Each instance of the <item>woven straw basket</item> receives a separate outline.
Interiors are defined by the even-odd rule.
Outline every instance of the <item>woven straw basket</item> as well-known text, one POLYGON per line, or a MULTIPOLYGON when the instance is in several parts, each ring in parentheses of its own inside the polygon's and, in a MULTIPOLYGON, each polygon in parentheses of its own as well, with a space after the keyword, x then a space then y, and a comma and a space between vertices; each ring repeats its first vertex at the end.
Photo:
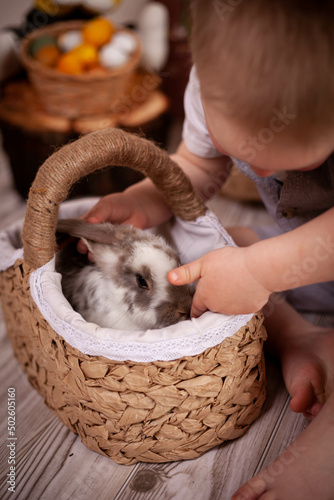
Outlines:
POLYGON ((139 38, 133 30, 119 28, 118 31, 126 32, 137 40, 137 48, 127 63, 121 67, 109 70, 104 74, 89 73, 77 75, 66 74, 45 65, 34 59, 30 54, 30 47, 32 42, 46 35, 53 35, 57 37, 62 33, 70 30, 81 29, 84 23, 83 21, 74 21, 56 23, 34 31, 23 40, 19 53, 20 59, 24 67, 44 109, 50 113, 74 119, 79 116, 111 113, 119 109, 122 96, 127 95, 131 90, 134 73, 139 64, 141 56, 141 44, 139 38))
MULTIPOLYGON (((106 129, 85 136, 57 151, 41 167, 31 188, 22 234, 24 257, 0 274, 0 288, 7 330, 16 356, 34 388, 42 395, 46 403, 67 427, 78 434, 87 447, 111 458, 119 464, 133 464, 139 461, 150 462, 163 462, 196 458, 217 444, 242 436, 259 414, 265 398, 265 376, 263 352, 263 342, 266 338, 262 313, 256 314, 232 336, 196 355, 165 361, 139 362, 129 361, 114 361, 103 356, 92 356, 82 353, 70 345, 56 333, 37 308, 30 291, 30 274, 53 258, 56 246, 55 231, 59 205, 67 196, 70 188, 79 178, 108 165, 127 165, 148 175, 160 190, 176 215, 187 221, 193 221, 207 210, 200 199, 194 192, 188 179, 166 153, 147 140, 115 129, 106 129)), ((182 331, 186 322, 175 325, 182 331)))

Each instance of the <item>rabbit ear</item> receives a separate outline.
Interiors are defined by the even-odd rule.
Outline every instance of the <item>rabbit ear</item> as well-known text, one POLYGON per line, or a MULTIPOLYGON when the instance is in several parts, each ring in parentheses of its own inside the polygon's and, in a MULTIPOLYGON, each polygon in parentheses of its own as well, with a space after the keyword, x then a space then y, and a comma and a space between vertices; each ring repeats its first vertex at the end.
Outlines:
POLYGON ((69 234, 78 238, 84 238, 101 243, 111 244, 115 242, 115 237, 116 229, 114 225, 106 222, 102 224, 90 224, 82 219, 60 219, 57 224, 57 232, 69 234))
POLYGON ((92 241, 111 245, 123 238, 122 236, 114 225, 109 223, 94 224, 88 223, 82 219, 59 219, 57 225, 57 232, 61 232, 80 238, 86 238, 92 241))
POLYGON ((92 254, 95 264, 102 270, 106 272, 110 271, 117 264, 118 260, 118 255, 112 248, 112 247, 105 244, 97 243, 93 241, 89 240, 85 238, 82 238, 83 242, 84 242, 88 249, 92 254))

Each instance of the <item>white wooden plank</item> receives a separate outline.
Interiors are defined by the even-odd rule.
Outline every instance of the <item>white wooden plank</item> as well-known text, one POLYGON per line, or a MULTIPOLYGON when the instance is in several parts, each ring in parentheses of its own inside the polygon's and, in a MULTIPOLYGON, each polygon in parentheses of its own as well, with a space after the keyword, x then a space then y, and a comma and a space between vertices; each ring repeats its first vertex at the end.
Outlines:
POLYGON ((15 190, 13 187, 13 182, 7 158, 0 147, 0 230, 7 226, 19 218, 24 216, 25 208, 25 203, 15 190))
POLYGON ((288 405, 284 409, 279 424, 275 430, 270 441, 269 441, 267 446, 256 469, 255 474, 262 470, 275 460, 295 439, 308 425, 309 421, 301 414, 296 414, 291 410, 288 405))

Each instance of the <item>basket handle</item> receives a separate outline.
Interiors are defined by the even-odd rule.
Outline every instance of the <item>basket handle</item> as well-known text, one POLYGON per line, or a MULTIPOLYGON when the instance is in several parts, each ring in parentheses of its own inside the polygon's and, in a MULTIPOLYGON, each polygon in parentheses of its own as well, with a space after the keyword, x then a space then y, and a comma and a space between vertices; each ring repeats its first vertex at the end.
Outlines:
POLYGON ((63 147, 51 155, 40 168, 30 189, 22 235, 24 258, 27 264, 35 268, 41 267, 54 257, 56 245, 55 234, 59 208, 59 204, 66 199, 73 184, 86 175, 110 165, 119 166, 128 166, 143 173, 150 178, 161 192, 174 213, 187 221, 191 221, 204 214, 206 209, 203 201, 194 190, 188 178, 177 164, 169 158, 168 154, 148 140, 118 129, 109 128, 104 130, 90 133, 63 147))

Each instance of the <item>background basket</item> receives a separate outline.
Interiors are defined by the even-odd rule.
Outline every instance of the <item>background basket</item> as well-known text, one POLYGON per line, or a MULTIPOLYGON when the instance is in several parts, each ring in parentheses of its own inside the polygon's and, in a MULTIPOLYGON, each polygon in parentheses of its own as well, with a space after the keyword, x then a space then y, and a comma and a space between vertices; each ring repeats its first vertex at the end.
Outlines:
POLYGON ((44 109, 52 114, 73 118, 80 116, 101 114, 113 112, 121 108, 122 98, 131 92, 133 77, 141 59, 141 44, 138 35, 132 30, 120 28, 115 30, 125 32, 136 38, 137 48, 127 63, 121 67, 114 69, 110 69, 104 74, 99 75, 87 73, 79 75, 69 75, 47 66, 34 59, 30 54, 29 48, 34 40, 46 35, 60 36, 60 34, 69 30, 80 29, 84 24, 83 20, 57 23, 35 30, 24 39, 21 45, 19 56, 23 65, 44 109))
POLYGON ((187 356, 170 361, 156 361, 148 363, 112 361, 102 356, 88 356, 72 347, 52 329, 36 307, 29 290, 29 279, 32 271, 48 262, 55 253, 55 230, 59 204, 65 199, 72 184, 82 176, 110 164, 131 166, 150 176, 177 215, 191 221, 206 211, 204 204, 194 192, 188 179, 167 154, 148 141, 118 130, 107 129, 83 137, 54 153, 39 170, 30 192, 23 231, 24 261, 20 260, 0 275, 0 287, 7 330, 16 356, 27 373, 30 381, 44 398, 46 403, 67 427, 79 434, 84 444, 91 449, 105 455, 122 464, 132 464, 139 461, 160 462, 195 458, 224 441, 241 436, 259 414, 265 398, 265 377, 263 351, 263 342, 266 338, 262 314, 257 314, 231 337, 195 356, 187 356))

